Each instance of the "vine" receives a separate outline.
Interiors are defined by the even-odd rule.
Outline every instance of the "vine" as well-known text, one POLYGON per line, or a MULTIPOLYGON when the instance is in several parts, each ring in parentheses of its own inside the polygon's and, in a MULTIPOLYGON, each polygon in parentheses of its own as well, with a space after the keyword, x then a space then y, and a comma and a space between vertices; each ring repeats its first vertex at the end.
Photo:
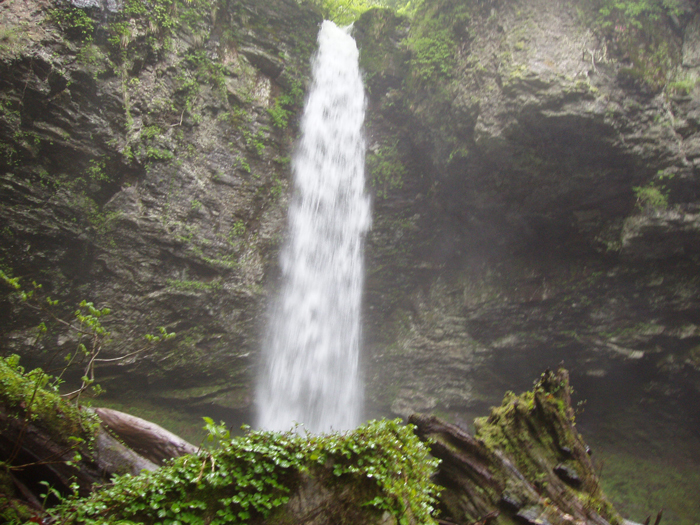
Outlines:
MULTIPOLYGON (((245 436, 231 440, 222 439, 218 450, 180 458, 155 472, 144 473, 137 477, 127 476, 116 478, 113 483, 87 498, 73 497, 62 504, 58 510, 64 523, 116 523, 124 520, 146 524, 174 522, 200 524, 247 523, 252 519, 265 518, 282 511, 293 491, 308 474, 319 476, 330 490, 339 482, 356 486, 359 505, 380 513, 387 511, 396 517, 399 523, 434 524, 433 514, 438 488, 430 479, 439 461, 429 456, 427 447, 414 435, 412 425, 403 426, 399 420, 371 421, 353 432, 304 437, 296 433, 250 432, 245 436)), ((211 428, 214 421, 208 420, 206 425, 211 428)), ((217 437, 225 437, 225 433, 216 432, 217 437)))

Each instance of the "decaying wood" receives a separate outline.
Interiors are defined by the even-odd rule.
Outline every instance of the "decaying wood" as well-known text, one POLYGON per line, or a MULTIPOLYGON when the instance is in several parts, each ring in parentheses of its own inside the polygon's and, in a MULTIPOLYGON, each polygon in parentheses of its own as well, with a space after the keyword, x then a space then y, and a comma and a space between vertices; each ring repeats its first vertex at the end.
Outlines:
POLYGON ((502 406, 493 410, 491 416, 481 424, 491 432, 490 443, 477 430, 476 437, 433 416, 413 415, 410 419, 421 438, 430 442, 431 453, 442 460, 435 482, 444 487, 440 499, 443 521, 460 525, 542 524, 559 525, 609 525, 609 521, 618 517, 603 495, 585 444, 574 427, 567 372, 561 370, 555 373, 545 371, 528 403, 524 398, 507 397, 502 406))
POLYGON ((198 448, 178 436, 151 422, 123 412, 105 408, 98 408, 94 410, 102 421, 103 425, 117 436, 129 447, 154 463, 161 465, 169 459, 187 454, 195 454, 198 448))
POLYGON ((86 443, 60 442, 38 423, 9 413, 0 405, 0 460, 6 461, 12 458, 12 478, 17 488, 28 502, 36 501, 41 492, 46 492, 45 488, 37 483, 41 480, 48 481, 55 489, 66 494, 70 493, 70 487, 73 482, 78 483, 80 495, 88 495, 94 484, 107 481, 111 475, 128 473, 137 474, 144 470, 155 470, 157 466, 129 449, 101 428, 95 437, 94 450, 89 450, 86 443), (80 459, 75 461, 75 453, 80 452, 80 459))

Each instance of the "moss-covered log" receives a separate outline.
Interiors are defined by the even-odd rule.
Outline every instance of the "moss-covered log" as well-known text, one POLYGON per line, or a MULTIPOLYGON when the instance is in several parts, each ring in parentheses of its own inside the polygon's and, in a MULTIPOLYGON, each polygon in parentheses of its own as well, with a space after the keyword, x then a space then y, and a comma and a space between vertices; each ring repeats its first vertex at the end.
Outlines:
POLYGON ((94 413, 65 401, 57 393, 46 388, 50 377, 39 368, 25 374, 16 356, 0 359, 0 516, 9 522, 17 513, 16 509, 27 503, 40 513, 43 505, 56 503, 56 496, 70 494, 73 490, 82 495, 88 495, 97 483, 104 483, 113 474, 137 474, 144 470, 154 470, 157 466, 135 453, 105 431, 94 413), (52 495, 46 499, 40 495, 47 493, 52 495))
POLYGON ((432 441, 432 454, 442 460, 436 482, 445 487, 441 495, 442 515, 449 521, 460 524, 485 523, 504 524, 519 523, 560 525, 578 523, 604 525, 621 523, 621 518, 603 494, 585 443, 576 430, 571 402, 568 372, 562 369, 556 372, 546 371, 530 392, 517 396, 511 392, 507 393, 501 406, 493 409, 489 417, 475 420, 476 432, 474 436, 433 416, 413 415, 411 419, 421 437, 432 441))

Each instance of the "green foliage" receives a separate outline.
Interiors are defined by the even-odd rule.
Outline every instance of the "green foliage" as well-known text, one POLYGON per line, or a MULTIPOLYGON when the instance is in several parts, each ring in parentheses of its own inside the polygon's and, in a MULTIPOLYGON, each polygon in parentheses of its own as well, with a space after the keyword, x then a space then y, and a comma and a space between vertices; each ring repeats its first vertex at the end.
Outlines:
POLYGON ((159 335, 147 334, 143 336, 148 342, 155 343, 172 339, 176 337, 176 333, 172 332, 168 333, 165 327, 159 327, 159 335))
POLYGON ((337 24, 343 26, 351 23, 358 18, 364 12, 373 7, 381 6, 383 4, 379 1, 373 0, 322 0, 321 4, 322 6, 324 17, 335 22, 337 24))
POLYGON ((371 178, 371 184, 375 189, 377 197, 384 199, 388 197, 389 191, 402 188, 404 181, 404 177, 407 171, 401 160, 397 147, 398 140, 388 145, 380 147, 377 151, 369 155, 367 159, 367 165, 371 178))
POLYGON ((169 279, 166 281, 169 288, 173 290, 184 291, 216 291, 221 290, 222 286, 220 281, 211 281, 209 282, 201 281, 183 280, 169 279))
POLYGON ((333 21, 340 26, 348 25, 358 19, 367 10, 378 7, 389 8, 400 14, 409 16, 414 13, 423 0, 312 0, 321 10, 325 18, 333 21))
POLYGON ((98 46, 91 42, 85 42, 85 44, 79 51, 76 57, 78 62, 90 70, 94 79, 97 79, 98 76, 107 71, 108 61, 107 57, 98 46))
POLYGON ((239 237, 243 236, 246 232, 246 228, 245 223, 241 220, 237 220, 233 225, 231 232, 234 236, 239 237))
POLYGON ((25 36, 29 29, 26 22, 14 27, 0 27, 0 57, 5 61, 10 62, 20 57, 23 51, 27 48, 29 40, 25 36))
MULTIPOLYGON (((35 347, 46 334, 54 334, 53 329, 59 327, 69 333, 75 345, 74 349, 63 356, 64 364, 59 374, 52 378, 40 370, 29 373, 40 375, 42 383, 36 383, 37 388, 48 388, 58 394, 58 389, 63 383, 63 377, 69 369, 77 365, 83 369, 80 387, 60 396, 72 400, 78 405, 82 394, 89 389, 96 395, 102 392, 101 387, 95 383, 95 364, 106 361, 115 362, 143 352, 151 348, 154 343, 170 339, 176 336, 161 327, 159 336, 145 336, 148 342, 144 347, 123 356, 109 359, 99 359, 99 354, 111 341, 109 332, 103 324, 103 318, 111 314, 111 309, 106 307, 100 308, 93 303, 83 300, 73 312, 72 317, 61 316, 57 309, 59 301, 43 294, 42 285, 32 281, 31 288, 22 285, 20 279, 0 269, 0 282, 11 289, 10 298, 33 311, 42 314, 48 321, 42 322, 33 330, 35 337, 34 343, 35 347)), ((55 359, 62 350, 57 349, 51 359, 55 359)))
POLYGON ((102 182, 110 180, 109 176, 105 173, 105 160, 102 158, 98 159, 91 159, 85 173, 86 177, 94 182, 102 182))
POLYGON ((169 40, 177 28, 194 33, 201 31, 206 22, 210 22, 212 9, 216 0, 156 0, 146 3, 141 0, 125 0, 123 7, 117 14, 113 15, 112 21, 109 25, 110 37, 110 43, 116 48, 127 50, 134 42, 134 34, 143 35, 144 43, 153 53, 169 47, 169 40), (131 24, 136 24, 135 29, 131 24))
POLYGON ((666 209, 668 206, 668 191, 664 191, 663 188, 657 187, 653 182, 643 187, 638 186, 633 188, 633 190, 637 199, 636 203, 639 209, 644 210, 651 210, 658 211, 666 209))
POLYGON ((411 80, 418 85, 425 85, 432 84, 437 80, 451 78, 456 63, 455 58, 457 46, 456 36, 464 31, 471 16, 469 10, 471 6, 467 3, 457 2, 453 0, 437 0, 433 2, 419 4, 411 28, 411 32, 405 42, 412 54, 410 69, 411 80))
POLYGON ((90 226, 102 237, 103 237, 115 227, 116 221, 121 215, 121 211, 104 212, 97 202, 83 192, 77 199, 76 205, 82 209, 86 219, 90 226))
POLYGON ((605 27, 610 27, 617 23, 628 23, 640 29, 645 25, 646 19, 657 21, 663 16, 668 15, 679 16, 682 12, 681 4, 680 0, 604 0, 603 4, 599 9, 600 22, 605 27))
POLYGON ((274 105, 268 109, 268 111, 275 127, 282 129, 286 129, 288 125, 288 121, 292 111, 289 109, 291 98, 289 95, 283 95, 275 99, 274 105))
POLYGON ((410 515, 414 522, 428 525, 436 523, 432 517, 438 489, 430 480, 438 461, 428 455, 427 447, 414 435, 412 426, 404 426, 398 421, 373 421, 349 433, 302 437, 295 433, 251 432, 244 437, 228 441, 223 427, 206 418, 206 429, 221 439, 220 448, 214 452, 182 457, 154 472, 116 478, 112 484, 86 498, 74 498, 61 504, 60 511, 64 523, 102 524, 123 522, 152 523, 195 523, 199 524, 248 523, 253 520, 267 518, 288 502, 292 491, 307 473, 319 477, 327 487, 355 487, 359 504, 380 513, 387 511, 403 521, 410 515))
POLYGON ((194 72, 195 77, 200 84, 206 84, 211 85, 217 88, 219 93, 224 97, 226 88, 225 83, 225 67, 221 62, 212 60, 204 49, 197 49, 188 51, 185 55, 185 62, 194 72))
MULTIPOLYGON (((266 148, 264 142, 266 138, 263 127, 254 134, 248 128, 242 128, 241 133, 248 149, 253 150, 258 157, 262 156, 266 148)), ((245 161, 241 161, 241 165, 244 166, 245 161)), ((249 169, 244 168, 244 170, 249 172, 249 169)))
POLYGON ((170 160, 175 156, 171 151, 151 146, 149 146, 146 151, 146 155, 149 160, 162 162, 170 160))
POLYGON ((216 424, 212 418, 207 417, 202 417, 206 425, 202 428, 207 432, 206 441, 210 443, 218 445, 231 438, 230 432, 225 423, 216 424))
POLYGON ((670 192, 665 181, 673 178, 675 174, 661 170, 657 173, 656 177, 645 186, 637 186, 633 188, 634 193, 636 197, 636 203, 638 208, 643 211, 660 211, 668 208, 668 200, 670 192))
POLYGON ((622 77, 647 86, 654 91, 659 91, 667 85, 673 69, 680 63, 682 43, 666 21, 671 17, 680 16, 684 11, 680 0, 599 0, 597 24, 617 52, 631 60, 632 66, 621 71, 622 77))
POLYGON ((81 449, 84 442, 90 448, 100 424, 98 418, 93 414, 65 401, 58 393, 58 386, 60 382, 40 369, 35 369, 28 372, 19 364, 19 355, 0 358, 0 403, 13 417, 25 419, 45 429, 56 441, 76 450, 81 449))
POLYGON ((438 20, 431 20, 423 31, 416 35, 412 35, 407 41, 409 47, 413 53, 411 64, 411 73, 421 82, 428 82, 437 78, 449 77, 453 70, 455 63, 454 55, 455 51, 455 43, 451 30, 447 29, 438 20))
POLYGON ((251 174, 251 169, 250 165, 245 158, 238 158, 238 164, 241 169, 247 173, 251 174))
POLYGON ((37 513, 27 506, 16 500, 9 499, 13 494, 14 486, 8 473, 2 472, 2 463, 0 463, 0 522, 10 525, 16 525, 28 523, 30 519, 35 518, 37 513))
POLYGON ((284 190, 284 186, 283 181, 276 176, 272 179, 273 184, 270 190, 270 194, 272 198, 276 199, 280 197, 284 190))
POLYGON ((95 27, 95 23, 85 10, 67 4, 67 5, 57 7, 50 12, 50 15, 53 20, 64 32, 69 37, 84 43, 92 43, 95 27))
POLYGON ((157 125, 150 125, 152 126, 147 126, 143 128, 141 133, 141 137, 150 140, 160 137, 163 133, 163 130, 157 125))
POLYGON ((688 95, 700 84, 700 80, 689 75, 681 75, 674 80, 668 83, 668 91, 673 95, 688 95))

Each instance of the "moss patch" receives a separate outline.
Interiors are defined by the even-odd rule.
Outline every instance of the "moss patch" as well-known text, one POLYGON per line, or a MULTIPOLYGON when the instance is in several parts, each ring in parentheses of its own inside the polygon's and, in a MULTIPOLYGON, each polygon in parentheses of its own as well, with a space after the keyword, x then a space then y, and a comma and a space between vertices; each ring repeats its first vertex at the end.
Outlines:
POLYGON ((56 442, 68 445, 71 437, 80 437, 91 445, 100 423, 96 416, 62 399, 57 392, 47 390, 51 377, 39 368, 26 373, 19 363, 19 357, 14 355, 6 358, 0 358, 0 401, 7 413, 17 418, 25 418, 45 430, 56 442))

